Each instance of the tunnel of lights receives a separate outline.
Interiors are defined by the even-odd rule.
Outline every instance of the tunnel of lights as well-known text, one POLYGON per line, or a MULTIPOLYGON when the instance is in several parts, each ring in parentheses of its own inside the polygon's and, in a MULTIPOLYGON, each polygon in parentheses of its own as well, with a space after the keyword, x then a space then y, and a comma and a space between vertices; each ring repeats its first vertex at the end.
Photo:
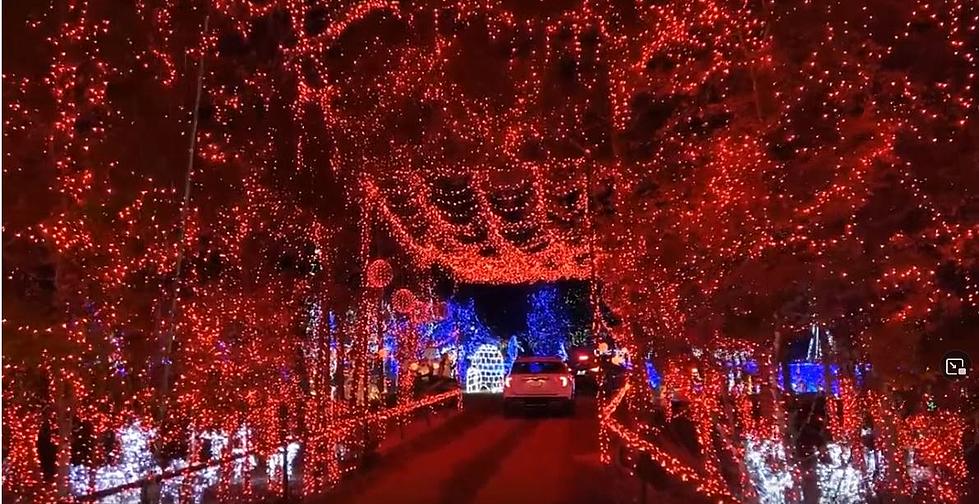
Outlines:
POLYGON ((461 406, 461 392, 494 391, 520 351, 560 354, 569 350, 550 284, 586 281, 591 311, 587 338, 596 355, 628 368, 622 383, 598 392, 601 460, 623 464, 623 452, 642 454, 692 490, 722 502, 798 503, 805 499, 804 479, 858 501, 874 496, 954 503, 968 480, 961 440, 970 423, 961 402, 974 384, 934 380, 943 348, 975 350, 979 308, 979 122, 976 118, 979 6, 967 0, 748 1, 706 0, 624 1, 144 0, 123 6, 102 0, 61 0, 4 5, 4 42, 38 50, 4 54, 3 498, 16 502, 112 501, 139 494, 141 482, 159 479, 162 496, 192 503, 207 489, 226 502, 291 491, 281 483, 301 458, 303 474, 294 491, 312 497, 334 489, 368 449, 364 432, 378 436, 426 410, 461 406), (535 285, 527 335, 490 334, 470 304, 450 294, 462 284, 535 285), (826 405, 818 457, 801 460, 795 450, 793 397, 817 396, 826 405), (688 422, 700 449, 694 465, 659 444, 673 421, 688 422), (417 393, 416 378, 441 373, 462 389, 417 393), (269 475, 267 489, 250 487, 254 470, 269 475))

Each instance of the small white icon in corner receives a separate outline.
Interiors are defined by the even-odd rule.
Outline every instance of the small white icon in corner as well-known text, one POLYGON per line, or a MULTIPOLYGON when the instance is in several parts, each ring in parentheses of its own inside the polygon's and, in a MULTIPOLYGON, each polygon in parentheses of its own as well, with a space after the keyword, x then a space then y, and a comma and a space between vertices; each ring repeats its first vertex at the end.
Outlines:
POLYGON ((947 358, 945 361, 945 374, 951 376, 965 376, 967 373, 967 366, 965 360, 961 358, 947 358))

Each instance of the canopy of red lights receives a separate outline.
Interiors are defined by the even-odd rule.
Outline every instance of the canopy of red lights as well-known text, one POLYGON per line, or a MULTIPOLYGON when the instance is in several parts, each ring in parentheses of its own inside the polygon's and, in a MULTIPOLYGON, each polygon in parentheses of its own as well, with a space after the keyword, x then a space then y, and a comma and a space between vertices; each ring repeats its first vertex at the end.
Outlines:
MULTIPOLYGON (((687 467, 651 443, 652 432, 622 418, 654 407, 640 369, 615 396, 603 398, 603 443, 615 435, 716 499, 750 502, 767 489, 746 475, 734 482, 720 470, 727 460, 749 461, 748 447, 785 442, 788 419, 779 393, 753 413, 751 385, 730 387, 717 353, 740 352, 763 363, 760 377, 775 377, 787 343, 813 325, 831 328, 836 338, 822 353, 845 369, 869 362, 874 379, 860 387, 846 371, 826 413, 833 439, 857 455, 869 424, 888 467, 874 491, 953 502, 966 479, 962 450, 947 440, 962 436, 966 423, 956 406, 968 383, 934 385, 938 360, 947 348, 971 349, 979 317, 979 64, 979 5, 967 0, 862 0, 464 1, 143 0, 127 5, 99 0, 61 0, 4 5, 3 402, 5 496, 52 503, 68 495, 68 466, 103 464, 119 454, 93 439, 137 422, 155 428, 157 451, 206 430, 250 429, 249 448, 268 455, 278 449, 283 426, 306 445, 304 493, 324 492, 341 477, 334 448, 351 430, 342 420, 366 407, 363 397, 336 398, 330 391, 332 358, 362 385, 378 362, 367 341, 379 318, 375 306, 399 288, 399 312, 417 322, 437 317, 431 272, 445 271, 458 283, 514 284, 575 279, 591 281, 596 334, 663 369, 664 388, 696 398, 689 412, 704 450, 704 467, 687 467), (310 306, 339 314, 340 356, 316 336, 327 331, 326 317, 310 317, 310 306), (56 476, 46 478, 38 450, 39 435, 56 447, 56 476), (72 460, 72 440, 89 444, 82 461, 72 460), (898 405, 897 393, 918 390, 910 404, 898 405), (901 462, 912 452, 927 476, 901 462)), ((798 480, 800 471, 785 451, 771 463, 798 480)), ((377 418, 415 407, 405 399, 377 418)))

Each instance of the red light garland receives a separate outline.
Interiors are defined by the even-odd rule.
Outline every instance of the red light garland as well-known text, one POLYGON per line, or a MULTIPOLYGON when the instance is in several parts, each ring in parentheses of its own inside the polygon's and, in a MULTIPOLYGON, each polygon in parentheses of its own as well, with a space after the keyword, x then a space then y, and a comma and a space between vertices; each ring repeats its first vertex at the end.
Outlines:
MULTIPOLYGON (((623 400, 635 411, 650 408, 636 392, 642 375, 603 406, 603 458, 610 432, 647 451, 671 471, 720 499, 752 491, 744 473, 734 492, 721 480, 720 460, 746 456, 739 441, 780 439, 779 415, 750 416, 749 385, 729 391, 718 365, 689 351, 717 347, 719 334, 753 343, 752 353, 764 363, 782 355, 771 335, 799 333, 815 320, 843 340, 832 353, 844 364, 870 360, 880 386, 861 391, 844 375, 827 421, 834 439, 860 454, 865 400, 878 401, 872 426, 891 455, 913 449, 920 463, 936 469, 925 479, 895 473, 882 488, 908 496, 921 490, 949 502, 962 487, 962 452, 941 443, 966 429, 949 411, 901 417, 885 396, 889 385, 922 376, 933 365, 926 349, 971 342, 950 334, 979 308, 979 222, 975 216, 976 87, 979 7, 969 1, 741 2, 706 0, 624 4, 600 1, 528 6, 466 0, 444 3, 369 0, 332 3, 144 0, 129 8, 94 0, 11 7, 7 41, 38 48, 37 57, 10 59, 5 75, 4 227, 4 359, 5 493, 43 503, 66 499, 73 430, 80 424, 94 435, 79 441, 84 465, 97 466, 113 456, 93 441, 134 421, 159 428, 159 445, 201 442, 186 429, 250 430, 249 448, 266 455, 280 448, 284 431, 304 440, 307 462, 324 470, 303 481, 306 494, 336 485, 342 471, 330 450, 349 435, 336 422, 355 412, 378 421, 411 405, 406 377, 399 379, 400 403, 389 413, 366 413, 379 317, 376 300, 395 279, 391 263, 373 259, 372 245, 392 239, 416 274, 439 264, 459 282, 518 283, 592 278, 596 328, 608 329, 600 301, 615 315, 611 336, 632 354, 662 358, 669 388, 696 398, 691 411, 707 459, 701 472, 681 465, 649 441, 652 430, 628 430, 611 415, 623 400), (45 424, 57 454, 53 484, 42 477, 36 441, 45 424), (183 171, 194 111, 200 120, 192 174, 183 171), (188 96, 203 65, 203 106, 195 111, 188 96), (186 213, 177 191, 186 177, 192 184, 186 213), (729 441, 721 450, 708 441, 719 428, 729 441), (158 348, 167 330, 174 334, 172 352, 158 348), (160 370, 173 368, 174 379, 161 386, 160 370)), ((416 335, 408 331, 397 359, 410 361, 416 335)))

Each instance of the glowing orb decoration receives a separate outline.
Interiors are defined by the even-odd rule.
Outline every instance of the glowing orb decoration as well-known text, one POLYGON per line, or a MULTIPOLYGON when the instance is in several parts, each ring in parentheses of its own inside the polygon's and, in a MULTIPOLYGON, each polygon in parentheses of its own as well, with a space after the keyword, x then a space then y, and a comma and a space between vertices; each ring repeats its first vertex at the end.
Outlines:
POLYGON ((430 319, 426 304, 421 301, 416 301, 409 313, 409 318, 412 323, 416 325, 422 324, 430 319))
POLYGON ((391 302, 394 310, 400 314, 409 314, 415 311, 417 299, 413 292, 405 288, 400 288, 393 293, 391 302))
POLYGON ((367 272, 367 287, 378 289, 388 286, 393 279, 394 274, 393 269, 389 262, 383 259, 378 259, 373 261, 368 265, 367 272))
POLYGON ((480 392, 501 393, 503 389, 503 384, 506 371, 506 365, 502 354, 497 346, 490 344, 484 344, 479 346, 469 358, 470 364, 466 372, 466 393, 480 392))

